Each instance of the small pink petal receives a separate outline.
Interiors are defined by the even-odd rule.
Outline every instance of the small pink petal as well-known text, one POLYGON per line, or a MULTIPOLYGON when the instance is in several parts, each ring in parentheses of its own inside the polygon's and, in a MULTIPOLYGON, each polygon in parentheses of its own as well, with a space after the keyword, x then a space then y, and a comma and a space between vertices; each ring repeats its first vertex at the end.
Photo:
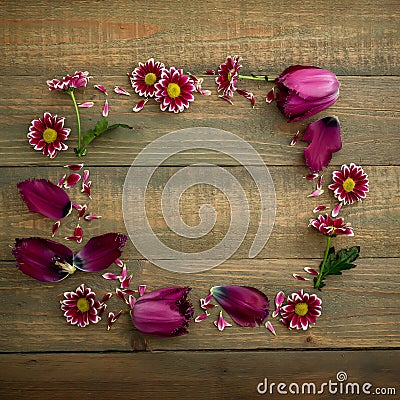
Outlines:
POLYGON ((57 186, 61 188, 62 188, 62 187, 64 183, 66 178, 66 174, 58 181, 57 186))
POLYGON ((203 89, 202 88, 198 88, 197 90, 201 95, 205 96, 209 96, 213 93, 209 90, 203 89))
POLYGON ((88 170, 84 170, 83 175, 83 183, 87 183, 89 177, 90 171, 88 170))
POLYGON ((126 279, 127 275, 127 269, 126 265, 123 266, 119 279, 121 283, 124 279, 126 279))
POLYGON ((206 312, 206 313, 200 315, 196 317, 194 321, 197 323, 198 323, 206 319, 210 314, 206 312))
POLYGON ((136 298, 132 295, 131 294, 128 298, 128 304, 131 309, 133 308, 135 303, 136 303, 136 298))
POLYGON ((82 191, 87 195, 89 199, 92 199, 91 192, 91 181, 88 182, 83 184, 83 189, 82 191))
POLYGON ((211 69, 207 69, 205 73, 208 75, 215 75, 216 74, 215 70, 211 69))
POLYGON ((82 218, 85 214, 87 210, 87 205, 85 205, 87 204, 83 205, 79 211, 78 215, 78 219, 82 218))
POLYGON ((132 108, 133 112, 138 112, 142 110, 147 102, 148 102, 148 99, 143 99, 145 100, 141 100, 135 105, 136 106, 132 108))
POLYGON ((128 289, 130 284, 133 277, 132 275, 131 275, 127 277, 121 281, 121 283, 120 287, 123 289, 128 289))
POLYGON ((310 194, 306 197, 318 197, 324 193, 324 190, 322 189, 317 189, 315 190, 310 194))
POLYGON ((84 165, 83 163, 78 163, 80 164, 68 164, 63 167, 68 168, 73 171, 78 171, 82 169, 84 165))
POLYGON ((109 292, 104 295, 102 300, 101 303, 104 303, 108 301, 113 295, 111 292, 109 292))
POLYGON ((125 294, 121 289, 117 288, 116 287, 115 292, 117 297, 121 299, 124 303, 128 303, 127 302, 125 295, 125 294))
POLYGON ((68 189, 76 185, 81 179, 81 175, 77 173, 72 173, 74 174, 69 175, 64 183, 64 187, 67 189, 68 189))
POLYGON ((313 210, 313 213, 317 213, 325 210, 329 208, 329 207, 321 205, 318 205, 320 206, 316 206, 313 210))
POLYGON ((72 203, 73 208, 79 211, 83 209, 82 208, 83 206, 77 203, 72 203))
POLYGON ((265 325, 266 328, 275 336, 276 336, 276 333, 274 328, 272 324, 268 321, 267 321, 265 325))
POLYGON ((333 218, 337 217, 339 214, 342 207, 342 203, 338 203, 333 209, 331 214, 333 218))
POLYGON ((125 95, 130 96, 130 93, 128 92, 123 88, 119 86, 115 86, 114 91, 116 93, 121 95, 125 95))
POLYGON ((112 326, 118 319, 121 315, 122 314, 122 310, 115 314, 112 312, 109 313, 108 316, 107 330, 110 330, 112 326))
POLYGON ((102 92, 107 96, 108 94, 104 86, 102 85, 94 85, 94 87, 102 92))
POLYGON ((309 278, 305 278, 299 275, 294 273, 292 276, 296 279, 302 281, 307 281, 308 279, 309 278))
POLYGON ((310 267, 304 267, 304 271, 312 275, 317 276, 320 274, 317 271, 310 267))
POLYGON ((304 177, 305 179, 310 181, 315 179, 318 178, 319 174, 317 173, 311 173, 304 177))
POLYGON ((200 305, 202 309, 206 310, 212 308, 216 307, 215 306, 214 304, 211 304, 211 300, 213 299, 213 295, 210 293, 209 295, 204 298, 201 298, 200 301, 200 305))
POLYGON ((102 303, 100 307, 99 309, 98 307, 97 314, 100 318, 104 313, 107 307, 108 306, 104 303, 102 303))
POLYGON ((245 90, 240 89, 236 89, 237 93, 243 96, 251 102, 252 108, 254 108, 255 104, 255 99, 253 93, 249 92, 245 90))
POLYGON ((74 230, 74 236, 79 238, 78 243, 81 243, 83 238, 83 231, 79 224, 78 224, 74 230))
POLYGON ((82 239, 81 237, 73 236, 69 236, 71 237, 66 237, 63 239, 70 241, 74 241, 78 242, 79 240, 83 240, 82 239))
POLYGON ((265 101, 268 103, 271 103, 275 98, 275 94, 274 87, 267 93, 266 99, 265 97, 265 101))
POLYGON ((102 218, 102 216, 98 215, 87 215, 83 218, 87 221, 96 220, 102 218))
POLYGON ((226 101, 232 105, 233 105, 233 103, 230 97, 226 95, 219 95, 219 97, 226 101))
POLYGON ((52 237, 54 237, 59 228, 61 223, 60 221, 56 221, 53 225, 52 230, 52 237))
POLYGON ((279 308, 275 309, 272 314, 272 317, 275 318, 280 314, 281 308, 280 306, 279 308))
POLYGON ((83 108, 90 108, 94 106, 94 102, 86 102, 78 104, 78 107, 83 108))
POLYGON ((290 146, 294 146, 298 141, 299 135, 300 135, 300 131, 298 130, 294 136, 290 143, 290 146))
POLYGON ((125 295, 132 295, 136 294, 135 290, 128 289, 124 289, 123 292, 125 295))
POLYGON ((222 312, 222 310, 221 310, 218 318, 215 322, 214 320, 214 325, 219 329, 217 330, 222 331, 227 327, 231 327, 232 325, 226 321, 223 317, 222 312))
POLYGON ((139 285, 138 288, 139 295, 142 296, 144 295, 147 289, 147 285, 139 285))
POLYGON ((102 113, 103 117, 108 117, 109 111, 109 105, 107 100, 105 100, 105 101, 102 113))
POLYGON ((105 279, 108 280, 116 280, 120 278, 116 275, 112 273, 108 272, 109 273, 105 273, 101 276, 105 279))
POLYGON ((323 175, 321 175, 318 179, 316 187, 317 190, 321 190, 322 188, 322 183, 323 175))
POLYGON ((275 299, 275 303, 276 307, 280 307, 283 303, 285 299, 285 295, 283 291, 279 291, 276 296, 275 299))
POLYGON ((122 268, 124 264, 122 261, 123 260, 118 259, 117 258, 114 262, 116 265, 122 268))

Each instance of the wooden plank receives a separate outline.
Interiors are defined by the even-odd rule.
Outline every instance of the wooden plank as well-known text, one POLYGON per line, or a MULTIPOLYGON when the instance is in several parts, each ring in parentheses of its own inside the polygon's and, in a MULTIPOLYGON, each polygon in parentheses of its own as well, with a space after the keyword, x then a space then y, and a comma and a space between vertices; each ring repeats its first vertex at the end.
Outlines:
MULTIPOLYGON (((256 258, 322 258, 326 239, 308 226, 308 219, 316 216, 311 211, 317 204, 335 205, 329 190, 322 197, 311 199, 307 197, 315 184, 302 178, 307 172, 303 167, 269 167, 276 191, 276 219, 272 233, 266 245, 256 258)), ((334 244, 339 248, 360 244, 362 257, 400 257, 399 200, 400 176, 399 167, 376 167, 368 166, 364 168, 369 175, 371 190, 365 201, 342 209, 342 214, 355 228, 354 238, 340 237, 334 238, 334 244)), ((198 185, 186 191, 181 198, 180 214, 185 223, 194 226, 199 224, 199 208, 206 203, 215 207, 218 218, 211 232, 196 240, 177 235, 168 228, 161 211, 161 197, 164 186, 179 169, 175 166, 157 169, 147 188, 146 209, 150 225, 161 241, 169 247, 182 252, 198 252, 212 247, 221 242, 231 223, 231 209, 226 197, 209 185, 198 185)), ((33 169, 25 168, 2 168, 0 180, 3 189, 0 195, 0 200, 4 210, 0 217, 2 226, 10 228, 0 231, 0 254, 3 261, 12 259, 9 247, 16 237, 38 236, 49 237, 53 221, 30 212, 19 197, 16 184, 32 177, 49 179, 55 182, 66 172, 65 168, 38 167, 33 169)), ((104 215, 101 221, 81 222, 86 238, 110 231, 126 232, 122 211, 122 192, 127 168, 91 167, 93 201, 89 202, 76 186, 69 192, 72 199, 79 203, 88 202, 90 212, 104 215)), ((243 188, 247 196, 250 212, 250 222, 245 239, 233 258, 247 258, 259 226, 261 214, 259 192, 244 167, 230 167, 225 169, 234 176, 243 188)), ((55 239, 63 241, 63 236, 70 236, 78 221, 74 211, 63 223, 55 239)), ((143 259, 130 242, 126 247, 126 256, 131 259, 143 259)), ((324 185, 328 185, 333 167, 325 172, 324 185)), ((229 188, 225 191, 237 199, 238 192, 229 188)), ((139 229, 135 235, 142 234, 139 229)), ((210 166, 210 175, 214 173, 210 166)))
MULTIPOLYGON (((278 320, 271 320, 277 332, 276 338, 263 327, 251 328, 241 328, 235 325, 221 333, 212 325, 220 309, 211 310, 212 315, 201 323, 192 323, 189 334, 178 338, 162 339, 144 336, 137 332, 132 325, 126 307, 115 295, 109 302, 108 311, 117 312, 122 309, 126 311, 110 331, 106 329, 106 320, 83 329, 67 325, 58 305, 63 292, 73 290, 82 283, 92 288, 101 298, 106 291, 115 291, 116 282, 104 280, 99 273, 76 273, 58 284, 43 284, 15 271, 15 263, 2 263, 0 269, 0 352, 93 351, 171 350, 254 349, 300 349, 383 348, 400 346, 400 309, 398 268, 400 259, 359 259, 357 267, 341 276, 328 277, 328 286, 319 294, 323 304, 323 313, 314 328, 306 332, 288 331, 278 320)), ((206 296, 211 286, 234 284, 254 286, 263 291, 271 300, 280 289, 289 294, 302 288, 308 292, 314 292, 311 281, 299 282, 290 275, 295 272, 302 274, 303 267, 307 265, 317 268, 319 260, 311 259, 247 260, 231 260, 216 268, 199 274, 178 274, 161 269, 146 261, 126 261, 129 272, 134 275, 132 287, 142 284, 148 285, 149 290, 175 285, 188 285, 192 287, 191 297, 195 310, 195 315, 202 313, 198 300, 206 296)), ((118 274, 118 267, 113 266, 109 270, 118 274)))
POLYGON ((78 14, 75 5, 64 2, 30 1, 2 1, 0 12, 0 51, 3 56, 0 61, 0 70, 4 75, 30 75, 39 73, 63 73, 66 69, 87 68, 97 74, 106 69, 110 73, 125 73, 127 63, 140 61, 153 56, 170 65, 183 65, 188 67, 215 68, 230 54, 241 54, 245 60, 246 69, 256 72, 273 67, 273 72, 277 72, 291 64, 315 64, 332 69, 339 74, 364 75, 399 75, 399 39, 398 30, 399 4, 390 0, 349 1, 314 1, 270 2, 267 11, 263 1, 250 1, 236 6, 226 3, 216 3, 211 7, 207 1, 189 2, 165 1, 153 8, 140 1, 121 2, 110 11, 109 4, 92 1, 81 1, 78 14), (31 54, 41 54, 34 58, 31 54))
MULTIPOLYGON (((214 89, 211 97, 196 95, 195 101, 188 110, 181 114, 162 113, 155 101, 150 101, 141 113, 132 113, 132 107, 139 98, 134 94, 130 97, 110 93, 108 99, 110 106, 110 122, 122 122, 133 126, 133 130, 118 129, 97 139, 91 146, 88 155, 82 160, 92 165, 130 165, 140 151, 153 141, 163 135, 180 129, 196 127, 208 127, 221 129, 234 133, 254 147, 267 165, 304 165, 303 150, 307 144, 300 142, 295 147, 288 146, 297 129, 303 131, 310 122, 327 115, 337 115, 341 120, 343 144, 342 150, 334 155, 332 164, 337 165, 351 161, 372 165, 400 165, 400 146, 397 136, 397 129, 399 125, 399 93, 392 88, 400 86, 400 77, 340 77, 341 93, 339 100, 333 107, 304 122, 288 124, 275 105, 265 103, 264 98, 272 83, 239 82, 239 87, 253 92, 257 99, 255 109, 251 109, 249 101, 235 94, 233 107, 216 96, 214 77, 206 77, 204 87, 214 89)), ((0 138, 0 165, 63 165, 77 160, 72 150, 77 144, 76 122, 71 101, 65 93, 48 92, 45 80, 55 75, 52 71, 46 77, 41 74, 29 78, 30 86, 27 92, 25 77, 0 76, 0 86, 13 88, 0 98, 0 117, 2 121, 2 134, 0 138), (50 160, 29 146, 26 136, 31 119, 40 117, 45 110, 66 118, 66 126, 73 128, 68 143, 71 150, 59 154, 56 159, 50 160)), ((174 156, 167 160, 165 165, 184 165, 198 161, 198 157, 202 157, 202 161, 228 165, 234 165, 232 158, 221 153, 194 149, 174 156)), ((78 102, 93 100, 97 105, 91 109, 81 110, 82 125, 84 130, 92 128, 100 116, 105 96, 91 86, 84 91, 77 91, 78 102)), ((114 85, 120 85, 128 89, 130 85, 124 73, 133 67, 128 63, 118 76, 104 76, 99 72, 92 82, 104 84, 111 93, 114 85)), ((226 152, 231 155, 236 147, 235 142, 226 143, 226 152)), ((172 154, 176 153, 177 144, 172 141, 169 146, 172 154)))
POLYGON ((267 392, 265 398, 278 399, 285 397, 293 398, 298 387, 300 396, 308 396, 314 392, 314 385, 303 386, 304 383, 315 384, 315 393, 314 398, 331 399, 335 393, 343 398, 360 398, 375 397, 371 394, 385 393, 384 398, 393 399, 398 398, 399 387, 398 374, 399 351, 387 350, 386 351, 294 352, 202 352, 198 353, 186 352, 170 352, 150 354, 56 354, 4 355, 0 356, 2 392, 2 399, 6 400, 51 398, 55 400, 69 398, 95 397, 103 399, 125 396, 137 399, 175 399, 180 398, 203 399, 253 399, 262 397, 257 390, 258 385, 263 382, 259 389, 262 393, 267 378, 267 392), (278 392, 278 385, 281 381, 285 386, 279 386, 280 391, 287 391, 287 395, 278 392), (341 380, 342 375, 337 374, 341 372, 346 374, 347 380, 341 380))

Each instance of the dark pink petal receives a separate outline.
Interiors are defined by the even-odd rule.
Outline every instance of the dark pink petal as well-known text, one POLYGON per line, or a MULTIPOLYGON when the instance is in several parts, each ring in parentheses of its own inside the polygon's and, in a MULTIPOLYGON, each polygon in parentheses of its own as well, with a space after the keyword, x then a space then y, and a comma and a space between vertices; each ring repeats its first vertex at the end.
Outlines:
POLYGON ((211 69, 207 69, 205 73, 208 75, 215 75, 216 71, 215 73, 215 70, 211 69))
POLYGON ((105 100, 104 107, 103 106, 102 116, 104 117, 108 117, 109 111, 109 105, 107 100, 105 100))
POLYGON ((283 303, 285 299, 285 295, 283 291, 279 291, 276 296, 275 299, 275 305, 276 307, 280 307, 283 303))
POLYGON ((84 165, 83 163, 78 163, 80 164, 70 164, 63 166, 66 168, 68 168, 73 171, 78 171, 82 169, 84 165))
POLYGON ((110 330, 113 324, 118 320, 122 313, 122 310, 121 310, 116 314, 115 314, 112 312, 109 313, 108 317, 107 330, 110 330))
POLYGON ((212 308, 216 307, 215 306, 214 304, 211 304, 211 300, 213 299, 213 296, 211 292, 209 295, 204 298, 201 298, 200 301, 200 305, 202 309, 206 310, 212 308))
POLYGON ((329 207, 321 205, 318 206, 317 206, 313 209, 313 213, 317 213, 323 211, 324 211, 329 208, 329 207))
POLYGON ((317 271, 310 267, 304 267, 304 271, 312 275, 317 276, 320 274, 317 271))
POLYGON ((119 277, 120 282, 122 282, 127 276, 127 269, 126 265, 123 265, 121 273, 119 277))
POLYGON ((97 309, 97 313, 98 317, 101 317, 104 313, 107 307, 108 306, 104 303, 102 303, 100 307, 100 308, 97 309))
POLYGON ((102 216, 98 215, 87 215, 83 218, 87 221, 96 220, 102 218, 102 216))
POLYGON ((61 223, 60 221, 56 221, 53 225, 52 230, 52 237, 54 237, 59 228, 61 223))
POLYGON ((299 137, 300 131, 298 130, 294 136, 290 143, 291 146, 294 146, 297 142, 299 137))
POLYGON ((87 183, 89 177, 90 171, 88 170, 84 170, 83 175, 82 183, 83 181, 83 183, 87 183))
POLYGON ((68 189, 76 185, 81 179, 81 175, 77 173, 72 173, 74 174, 69 175, 64 183, 64 187, 67 189, 68 189))
POLYGON ((49 282, 57 282, 66 278, 69 274, 74 272, 73 261, 73 252, 67 247, 51 240, 40 238, 26 238, 22 239, 16 239, 13 254, 17 261, 17 266, 23 273, 32 277, 40 281, 49 282))
POLYGON ((82 218, 85 214, 87 210, 87 205, 85 204, 82 206, 81 207, 78 214, 78 219, 82 218))
POLYGON ((92 199, 91 192, 91 181, 88 182, 83 184, 83 192, 87 195, 89 199, 92 199))
POLYGON ((89 101, 91 102, 86 102, 78 104, 78 107, 83 108, 90 108, 94 106, 94 102, 89 101))
POLYGON ((102 85, 94 85, 94 87, 102 92, 107 96, 108 94, 105 87, 102 85))
POLYGON ((276 333, 274 328, 272 324, 268 321, 267 321, 265 325, 266 328, 275 336, 276 336, 276 333))
POLYGON ((226 95, 219 95, 219 97, 226 101, 230 104, 233 105, 233 103, 230 97, 226 95))
POLYGON ((80 243, 82 242, 83 236, 83 231, 79 224, 78 224, 74 230, 74 236, 79 238, 78 239, 77 242, 80 243))
POLYGON ((275 98, 275 90, 273 87, 267 94, 266 99, 265 97, 265 101, 268 103, 271 103, 275 98))
POLYGON ((105 303, 106 302, 111 298, 113 294, 110 292, 109 292, 104 295, 102 300, 101 303, 105 303))
POLYGON ((120 278, 116 275, 112 273, 107 272, 109 273, 105 273, 101 276, 105 279, 108 280, 116 280, 120 278))
POLYGON ((233 325, 229 323, 223 318, 222 311, 221 309, 218 319, 215 322, 214 320, 214 324, 218 329, 219 331, 223 331, 226 327, 230 327, 233 325))
POLYGON ((117 297, 123 301, 123 302, 128 304, 128 302, 125 295, 125 292, 119 288, 116 288, 115 291, 117 297))
POLYGON ((211 289, 213 296, 237 324, 241 326, 249 326, 254 327, 256 324, 261 325, 269 313, 269 302, 267 296, 256 288, 245 286, 218 286, 211 289))
POLYGON ((139 296, 143 296, 146 292, 147 288, 147 285, 139 285, 138 288, 139 296))
POLYGON ((342 205, 342 203, 338 203, 333 209, 331 215, 334 218, 338 216, 340 212, 342 205))
POLYGON ((237 89, 236 92, 241 95, 245 97, 246 99, 250 100, 252 107, 253 109, 255 105, 255 99, 253 93, 249 92, 245 90, 239 89, 237 89))
POLYGON ((322 188, 322 183, 323 175, 321 175, 318 179, 316 187, 317 190, 321 190, 322 188))
POLYGON ((82 208, 83 206, 77 203, 72 203, 72 207, 77 210, 79 211, 83 209, 82 208))
POLYGON ((118 266, 122 268, 124 264, 118 257, 115 261, 114 259, 114 263, 118 266))
POLYGON ((311 181, 316 179, 317 177, 318 179, 319 174, 317 173, 310 173, 312 174, 307 174, 309 175, 305 176, 305 179, 311 181))
POLYGON ((148 102, 148 99, 144 99, 142 100, 141 100, 134 106, 132 110, 134 111, 132 112, 138 112, 142 110, 147 102, 148 102))
POLYGON ((81 237, 77 236, 68 236, 70 237, 66 237, 63 239, 70 241, 74 241, 78 243, 81 243, 82 239, 81 237))
POLYGON ((17 184, 20 196, 27 206, 29 211, 38 213, 46 217, 57 220, 60 220, 68 215, 72 209, 72 203, 67 193, 56 185, 49 181, 42 179, 30 179, 17 184))
POLYGON ((340 132, 340 124, 337 117, 326 117, 308 125, 304 134, 302 140, 311 144, 304 150, 305 161, 308 167, 310 168, 311 172, 318 172, 328 165, 331 160, 333 153, 338 151, 342 148, 342 144, 340 132))
POLYGON ((92 272, 102 270, 107 268, 122 254, 121 250, 124 246, 127 239, 126 235, 115 233, 108 233, 103 235, 91 238, 86 244, 75 256, 75 264, 78 269, 85 271, 92 272))
POLYGON ((317 189, 315 190, 306 197, 317 197, 321 196, 324 192, 324 190, 322 189, 317 189))
POLYGON ((133 308, 136 302, 136 298, 132 295, 129 295, 128 300, 128 304, 131 309, 133 308))
POLYGON ((301 281, 305 281, 309 279, 307 278, 305 278, 299 275, 294 273, 292 276, 296 279, 301 281))
POLYGON ((62 188, 63 185, 65 181, 67 175, 66 174, 61 178, 60 179, 57 184, 58 187, 61 188, 62 188))
POLYGON ((204 313, 196 317, 194 321, 197 323, 201 322, 207 318, 209 315, 210 317, 210 314, 206 312, 207 313, 204 313))
POLYGON ((122 289, 128 289, 130 284, 133 277, 132 275, 131 275, 127 277, 121 281, 121 285, 120 285, 122 289))
POLYGON ((115 86, 114 91, 116 93, 122 95, 130 96, 130 93, 128 92, 123 88, 119 86, 115 86))

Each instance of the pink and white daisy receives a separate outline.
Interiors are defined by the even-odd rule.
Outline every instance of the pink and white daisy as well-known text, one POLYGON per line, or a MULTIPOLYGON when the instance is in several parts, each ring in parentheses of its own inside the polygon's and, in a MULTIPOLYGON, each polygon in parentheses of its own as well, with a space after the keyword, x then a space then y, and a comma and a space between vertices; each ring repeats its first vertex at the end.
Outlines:
POLYGON ((222 91, 224 96, 228 96, 232 97, 234 93, 237 89, 236 85, 239 71, 242 66, 240 63, 241 57, 236 55, 232 57, 228 56, 225 62, 219 66, 218 75, 216 79, 218 93, 222 91))
POLYGON ((282 317, 281 322, 290 329, 301 329, 306 330, 316 323, 317 318, 321 315, 322 309, 322 301, 314 294, 304 293, 303 289, 302 289, 288 296, 287 302, 288 304, 282 307, 280 312, 282 317))
POLYGON ((37 150, 42 151, 43 154, 52 158, 56 156, 58 151, 68 150, 68 146, 63 141, 67 139, 70 133, 70 128, 65 128, 64 125, 65 118, 58 118, 57 115, 52 116, 49 112, 45 112, 42 120, 41 118, 33 120, 29 128, 29 132, 27 136, 31 145, 37 150))
POLYGON ((188 108, 190 102, 194 100, 193 92, 195 91, 196 87, 188 76, 184 75, 182 69, 176 69, 172 66, 170 70, 164 69, 161 75, 161 79, 154 85, 155 89, 155 100, 160 103, 160 108, 163 112, 167 110, 175 113, 181 112, 188 108))
POLYGON ((328 187, 333 191, 336 198, 345 205, 348 204, 352 204, 365 198, 367 193, 369 192, 369 184, 368 175, 364 172, 362 167, 351 163, 350 166, 342 165, 341 170, 333 172, 333 183, 328 187))
POLYGON ((164 64, 160 62, 155 62, 153 58, 151 58, 144 63, 139 63, 139 67, 132 71, 132 72, 129 76, 131 84, 135 91, 137 93, 141 96, 149 97, 153 97, 155 94, 155 84, 160 80, 162 72, 165 68, 164 64))
POLYGON ((354 236, 354 233, 350 224, 351 223, 344 223, 344 218, 333 218, 328 214, 323 215, 319 215, 316 219, 310 219, 310 225, 325 235, 333 237, 339 235, 354 236))
POLYGON ((74 291, 68 292, 64 292, 64 300, 60 301, 61 305, 61 310, 64 311, 64 315, 69 323, 81 327, 85 327, 91 323, 98 323, 101 319, 99 313, 104 310, 104 306, 101 302, 97 300, 95 291, 94 293, 91 288, 86 287, 83 283, 74 291))

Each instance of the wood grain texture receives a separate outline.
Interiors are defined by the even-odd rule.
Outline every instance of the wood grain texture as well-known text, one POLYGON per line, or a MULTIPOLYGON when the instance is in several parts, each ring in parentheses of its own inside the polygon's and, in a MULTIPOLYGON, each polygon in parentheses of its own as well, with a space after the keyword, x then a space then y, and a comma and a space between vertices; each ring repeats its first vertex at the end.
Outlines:
POLYGON ((94 73, 125 73, 127 63, 136 63, 152 56, 170 65, 182 65, 190 68, 199 67, 203 69, 218 66, 228 54, 241 54, 246 61, 246 69, 255 72, 271 69, 275 73, 292 64, 316 64, 344 75, 395 75, 399 73, 399 48, 398 25, 400 8, 398 2, 392 0, 378 1, 300 1, 283 2, 241 1, 233 4, 227 1, 207 2, 171 1, 157 2, 157 6, 137 1, 125 1, 110 7, 108 3, 93 1, 81 1, 78 6, 74 3, 38 1, 2 1, 0 11, 0 50, 3 56, 0 62, 0 71, 6 75, 34 75, 39 72, 64 74, 65 70, 85 67, 94 73), (32 54, 42 55, 32 62, 32 54))
MULTIPOLYGON (((302 178, 306 170, 300 167, 269 167, 275 185, 276 199, 276 220, 271 236, 258 258, 322 258, 326 239, 308 226, 308 219, 316 217, 311 211, 317 204, 335 205, 330 189, 322 197, 311 199, 306 197, 313 189, 314 184, 302 178)), ((399 167, 372 167, 365 167, 371 183, 370 193, 364 202, 344 208, 342 213, 346 220, 352 223, 355 230, 355 238, 340 237, 334 238, 334 245, 340 248, 360 244, 362 257, 400 257, 400 229, 397 223, 399 219, 400 174, 399 167)), ((161 197, 164 186, 180 168, 174 167, 163 167, 157 169, 147 188, 146 204, 147 218, 153 231, 166 246, 182 252, 197 252, 213 247, 223 239, 231 223, 232 210, 224 194, 209 185, 197 185, 183 193, 180 204, 180 216, 185 223, 194 226, 199 224, 199 208, 206 204, 213 205, 217 213, 217 220, 211 232, 198 239, 190 239, 177 235, 168 228, 162 214, 161 197)), ((0 180, 3 189, 0 198, 4 208, 0 218, 2 225, 9 228, 0 232, 1 260, 12 260, 10 249, 15 237, 43 236, 48 238, 54 221, 30 212, 19 197, 16 183, 32 177, 49 179, 55 182, 66 172, 65 168, 37 167, 33 174, 31 168, 2 168, 0 180)), ((122 211, 122 193, 127 167, 93 167, 91 171, 93 201, 88 202, 87 196, 80 193, 79 186, 68 191, 73 201, 89 204, 89 211, 103 216, 101 221, 81 222, 86 239, 110 231, 126 232, 122 211)), ((227 171, 233 175, 246 193, 250 211, 250 223, 245 239, 233 258, 247 258, 259 225, 261 216, 259 192, 244 167, 228 167, 227 171)), ((70 236, 78 221, 74 211, 63 223, 55 239, 62 241, 64 236, 70 236)), ((126 247, 126 257, 133 259, 143 258, 130 242, 126 247)), ((324 188, 330 181, 331 166, 325 174, 324 188)), ((238 194, 228 187, 225 191, 234 197, 238 194)), ((133 235, 142 235, 140 228, 133 235)), ((214 173, 211 166, 210 175, 214 173)))
MULTIPOLYGON (((275 105, 265 103, 264 98, 272 83, 240 82, 239 87, 253 92, 256 97, 256 108, 252 109, 249 102, 239 95, 234 96, 234 107, 218 98, 213 77, 206 77, 203 87, 213 89, 211 97, 196 95, 195 101, 186 112, 176 115, 161 112, 155 101, 150 101, 140 113, 133 113, 132 108, 139 98, 134 93, 125 75, 135 64, 127 63, 120 76, 107 76, 97 75, 87 89, 77 91, 78 102, 95 101, 95 108, 81 110, 82 126, 84 130, 92 128, 100 117, 105 96, 92 87, 92 83, 101 83, 109 89, 110 123, 121 122, 129 124, 134 130, 118 129, 96 139, 83 161, 91 165, 130 165, 138 154, 150 143, 161 136, 179 129, 197 127, 208 127, 221 129, 234 133, 253 146, 267 165, 304 165, 303 150, 307 145, 301 141, 294 147, 288 146, 297 129, 303 131, 310 122, 327 115, 337 115, 341 122, 343 149, 333 156, 332 165, 339 165, 352 161, 366 165, 400 165, 400 146, 397 133, 400 115, 399 111, 400 95, 394 88, 400 86, 400 77, 339 77, 341 84, 341 93, 338 102, 329 109, 304 122, 288 124, 275 105), (133 92, 131 97, 117 95, 111 91, 115 85, 120 85, 133 92)), ((52 72, 46 76, 41 75, 30 78, 30 87, 27 91, 25 77, 0 77, 0 86, 13 88, 6 91, 0 100, 1 129, 0 144, 0 165, 63 165, 68 162, 77 162, 72 149, 77 145, 76 121, 71 100, 65 93, 48 91, 45 81, 54 76, 52 72), (66 117, 66 126, 72 129, 68 144, 71 150, 60 154, 52 161, 29 146, 26 136, 31 120, 42 116, 45 111, 66 117)), ((198 161, 198 157, 202 157, 202 161, 216 163, 220 165, 234 165, 233 159, 225 155, 205 150, 191 150, 170 158, 165 165, 185 165, 198 161)), ((235 150, 235 143, 226 143, 227 154, 235 150)), ((176 143, 170 142, 171 152, 176 152, 176 143)))
MULTIPOLYGON (((255 328, 241 328, 236 325, 220 334, 213 325, 219 310, 211 310, 212 316, 201 323, 192 323, 189 334, 178 338, 162 339, 143 336, 133 328, 126 306, 115 296, 109 302, 108 311, 117 312, 122 309, 126 311, 109 332, 105 321, 82 329, 68 325, 58 305, 64 291, 69 291, 84 283, 95 290, 101 298, 105 292, 116 290, 116 282, 103 280, 100 273, 78 273, 57 284, 47 284, 38 282, 15 270, 15 263, 2 263, 0 270, 0 305, 1 315, 0 352, 47 352, 49 348, 53 351, 84 351, 177 350, 248 349, 312 349, 375 348, 398 347, 400 343, 400 302, 398 294, 400 282, 398 272, 399 259, 362 259, 357 261, 357 268, 345 272, 343 276, 328 277, 327 286, 319 294, 323 304, 323 313, 314 329, 304 332, 289 331, 278 321, 271 320, 277 330, 277 337, 272 336, 263 326, 255 328)), ((291 276, 294 272, 305 275, 302 267, 309 266, 317 268, 320 260, 311 259, 297 260, 284 259, 274 260, 244 260, 229 260, 222 265, 206 272, 195 274, 181 274, 165 271, 146 261, 127 261, 128 271, 134 275, 132 287, 142 284, 148 285, 149 290, 172 285, 188 285, 192 287, 191 298, 195 308, 195 315, 200 315, 199 299, 206 296, 211 286, 234 284, 254 286, 263 291, 272 301, 276 293, 281 290, 288 294, 301 288, 313 293, 312 281, 298 282, 291 276)), ((109 270, 118 274, 118 267, 112 266, 109 270)))
MULTIPOLYGON (((2 373, 0 380, 2 387, 2 399, 7 400, 54 398, 54 400, 88 396, 103 399, 113 399, 127 396, 137 399, 222 399, 295 398, 295 395, 282 395, 277 392, 277 387, 272 387, 272 394, 258 395, 257 390, 258 384, 268 378, 268 389, 281 382, 286 383, 287 392, 291 383, 298 383, 301 392, 303 383, 314 383, 318 391, 323 383, 338 383, 336 376, 339 371, 346 372, 348 379, 343 384, 354 383, 359 385, 361 395, 346 395, 346 387, 351 394, 351 386, 337 386, 338 393, 342 393, 343 398, 374 398, 375 396, 362 394, 362 385, 367 382, 371 383, 370 391, 378 393, 377 389, 387 389, 392 388, 399 392, 398 373, 399 351, 378 351, 304 352, 300 354, 292 351, 284 352, 208 352, 204 353, 172 352, 149 354, 53 354, 11 355, 0 358, 2 373)), ((303 398, 331 399, 333 395, 329 393, 329 387, 325 385, 323 394, 310 396, 305 385, 303 398)), ((386 399, 397 399, 396 394, 381 396, 386 399)))

